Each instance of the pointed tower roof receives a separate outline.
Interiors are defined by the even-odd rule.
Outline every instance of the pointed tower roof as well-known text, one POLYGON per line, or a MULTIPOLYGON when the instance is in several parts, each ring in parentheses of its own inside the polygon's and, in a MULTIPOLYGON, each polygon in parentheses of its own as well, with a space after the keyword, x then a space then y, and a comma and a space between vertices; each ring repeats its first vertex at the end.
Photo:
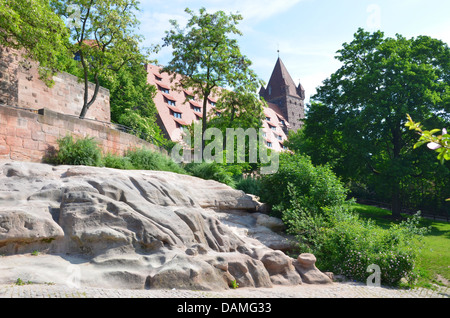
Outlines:
POLYGON ((288 95, 304 99, 304 97, 300 89, 301 85, 297 88, 293 80, 279 56, 266 89, 260 92, 263 93, 266 100, 270 100, 284 95, 288 95))

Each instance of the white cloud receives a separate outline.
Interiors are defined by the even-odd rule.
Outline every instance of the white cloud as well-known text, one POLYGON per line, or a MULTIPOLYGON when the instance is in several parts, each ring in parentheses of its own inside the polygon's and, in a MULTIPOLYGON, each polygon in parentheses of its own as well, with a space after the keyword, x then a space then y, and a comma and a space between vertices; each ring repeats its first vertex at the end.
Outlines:
POLYGON ((189 1, 183 0, 178 0, 164 1, 158 0, 154 1, 144 0, 141 3, 141 7, 144 12, 164 17, 164 15, 169 18, 174 17, 187 16, 183 13, 185 8, 189 8, 193 10, 197 10, 202 7, 204 7, 211 12, 220 10, 233 13, 239 12, 243 16, 245 23, 257 23, 265 20, 275 15, 279 14, 288 10, 298 3, 304 0, 246 0, 208 0, 210 1, 198 0, 189 1))
POLYGON ((208 6, 213 10, 225 10, 231 12, 239 12, 244 18, 246 20, 253 23, 263 21, 271 17, 286 11, 298 3, 303 0, 257 0, 259 1, 251 0, 230 0, 226 1, 222 0, 214 0, 212 1, 208 1, 208 6))

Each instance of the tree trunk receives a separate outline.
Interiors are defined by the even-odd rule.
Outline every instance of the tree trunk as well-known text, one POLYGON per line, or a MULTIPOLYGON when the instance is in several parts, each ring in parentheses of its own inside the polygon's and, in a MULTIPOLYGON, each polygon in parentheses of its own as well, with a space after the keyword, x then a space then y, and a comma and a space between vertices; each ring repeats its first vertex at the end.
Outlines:
POLYGON ((397 219, 401 219, 401 210, 402 210, 401 206, 400 191, 400 187, 399 183, 396 179, 392 188, 392 200, 391 204, 392 214, 393 218, 397 219))
MULTIPOLYGON (((400 179, 397 175, 393 175, 392 197, 392 216, 396 219, 401 219, 401 213, 402 207, 400 193, 400 179)), ((392 131, 393 153, 393 157, 392 162, 395 169, 394 174, 395 174, 399 164, 401 153, 401 131, 398 124, 392 131)))
POLYGON ((205 147, 206 146, 204 136, 205 136, 205 132, 207 128, 207 103, 209 95, 210 94, 205 94, 203 101, 203 109, 202 128, 202 137, 201 135, 202 141, 202 150, 201 148, 202 157, 203 159, 203 155, 205 147))
POLYGON ((100 86, 98 75, 97 73, 95 76, 95 87, 93 95, 90 101, 88 103, 88 87, 89 81, 88 83, 86 76, 85 79, 85 86, 84 101, 82 110, 80 114, 80 119, 84 119, 89 109, 95 101, 98 95, 99 90, 100 86))

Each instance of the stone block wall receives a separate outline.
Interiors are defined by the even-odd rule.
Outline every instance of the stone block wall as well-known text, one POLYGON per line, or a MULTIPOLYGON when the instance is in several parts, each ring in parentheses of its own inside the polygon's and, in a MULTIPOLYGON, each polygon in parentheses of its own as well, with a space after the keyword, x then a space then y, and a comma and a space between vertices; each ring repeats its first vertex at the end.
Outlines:
POLYGON ((32 112, 11 107, 0 106, 0 159, 19 161, 40 162, 49 149, 53 148, 58 149, 57 140, 71 133, 74 137, 92 137, 98 141, 104 153, 110 153, 122 155, 128 150, 135 148, 145 148, 163 152, 160 148, 134 136, 114 129, 109 124, 92 121, 86 119, 82 120, 78 118, 55 112, 47 109, 43 109, 32 112))
POLYGON ((19 62, 20 56, 16 53, 18 52, 8 48, 4 48, 0 46, 0 104, 4 104, 8 105, 17 106, 18 104, 18 78, 19 62))
MULTIPOLYGON (((67 73, 58 73, 53 79, 55 83, 51 88, 45 85, 45 83, 39 79, 37 64, 27 61, 24 63, 19 51, 8 48, 0 47, 0 104, 25 108, 36 109, 46 108, 53 111, 69 115, 79 116, 82 108, 84 95, 84 84, 79 82, 78 78, 67 73)), ((109 101, 110 95, 108 90, 104 88, 100 88, 96 101, 90 108, 86 116, 89 119, 94 119, 99 121, 110 122, 110 105, 109 101)), ((89 97, 93 96, 94 84, 89 83, 89 97)))

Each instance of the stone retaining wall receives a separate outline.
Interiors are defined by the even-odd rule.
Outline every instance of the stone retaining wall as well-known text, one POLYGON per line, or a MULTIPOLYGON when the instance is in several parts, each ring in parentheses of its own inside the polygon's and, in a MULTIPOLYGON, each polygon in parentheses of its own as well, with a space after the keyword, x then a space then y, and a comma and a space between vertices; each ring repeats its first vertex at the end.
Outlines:
MULTIPOLYGON (((10 48, 0 47, 0 104, 17 107, 34 109, 38 110, 44 107, 53 111, 69 115, 79 116, 82 108, 84 95, 84 84, 79 82, 78 78, 70 74, 62 72, 57 74, 53 78, 55 84, 49 88, 44 82, 39 79, 37 64, 31 61, 24 59, 19 51, 10 48)), ((96 100, 87 113, 86 118, 101 121, 110 122, 110 94, 108 89, 101 87, 96 100)), ((89 98, 93 95, 95 85, 89 82, 89 98)))
POLYGON ((112 124, 86 120, 80 120, 79 118, 59 113, 46 109, 31 111, 10 107, 0 106, 0 159, 7 159, 17 161, 41 162, 43 157, 49 149, 53 147, 57 149, 57 139, 65 136, 71 134, 76 137, 93 137, 98 141, 104 153, 111 153, 121 155, 130 149, 143 147, 157 151, 161 151, 161 149, 132 135, 113 129, 112 124))

